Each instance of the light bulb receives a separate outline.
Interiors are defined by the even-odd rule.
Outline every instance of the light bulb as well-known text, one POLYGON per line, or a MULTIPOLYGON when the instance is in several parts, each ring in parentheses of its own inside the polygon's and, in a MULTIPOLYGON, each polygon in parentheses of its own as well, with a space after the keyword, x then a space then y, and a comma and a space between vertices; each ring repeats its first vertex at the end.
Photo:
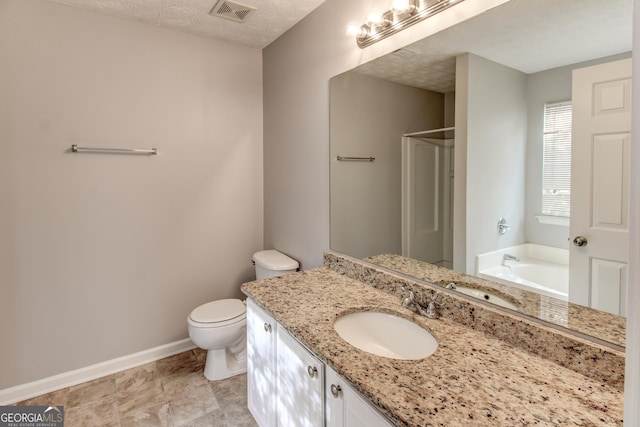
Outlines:
POLYGON ((382 15, 374 13, 370 13, 367 17, 366 23, 371 27, 374 27, 380 25, 383 21, 382 15))
POLYGON ((393 0, 391 7, 391 9, 395 15, 400 15, 410 13, 415 9, 415 6, 413 6, 410 0, 393 0))
POLYGON ((403 13, 407 13, 407 9, 409 8, 409 0, 394 0, 391 4, 391 9, 394 13, 398 15, 403 13))
POLYGON ((356 36, 360 33, 361 29, 359 25, 353 22, 350 22, 346 27, 346 35, 351 36, 356 36))

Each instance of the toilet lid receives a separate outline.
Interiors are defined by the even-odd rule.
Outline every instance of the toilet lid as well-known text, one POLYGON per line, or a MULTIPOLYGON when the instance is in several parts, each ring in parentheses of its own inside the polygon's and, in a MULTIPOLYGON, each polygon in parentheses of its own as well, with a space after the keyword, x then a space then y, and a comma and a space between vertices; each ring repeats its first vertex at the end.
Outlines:
POLYGON ((193 310, 190 316, 193 321, 201 323, 214 323, 227 321, 245 314, 246 310, 245 304, 240 299, 223 299, 204 304, 193 310))

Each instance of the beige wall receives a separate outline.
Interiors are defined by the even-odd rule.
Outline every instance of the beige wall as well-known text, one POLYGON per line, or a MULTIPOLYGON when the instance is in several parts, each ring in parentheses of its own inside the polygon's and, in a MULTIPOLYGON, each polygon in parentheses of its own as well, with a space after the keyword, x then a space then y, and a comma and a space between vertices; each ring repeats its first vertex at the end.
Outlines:
POLYGON ((454 244, 454 270, 475 274, 475 257, 479 254, 518 244, 524 243, 524 198, 525 180, 526 124, 526 74, 472 54, 460 55, 456 63, 456 124, 465 123, 464 127, 456 126, 455 167, 456 174, 454 193, 456 210, 454 210, 454 239, 465 239, 464 246, 454 244), (500 235, 497 230, 497 223, 502 216, 512 228, 506 234, 500 235), (466 211, 464 216, 457 212, 459 206, 465 206, 466 211))
POLYGON ((351 72, 347 72, 333 78, 330 83, 331 191, 331 237, 330 242, 332 250, 360 258, 385 253, 402 253, 402 234, 401 217, 402 135, 406 133, 442 128, 444 123, 444 95, 351 72), (348 162, 336 160, 337 155, 375 157, 375 162, 348 162))
POLYGON ((262 151, 262 96, 261 51, 35 0, 0 0, 0 329, 0 389, 140 351, 188 337, 186 317, 195 306, 216 298, 238 296, 240 283, 253 277, 251 254, 263 246, 262 151), (158 147, 159 156, 69 153, 70 144, 121 147, 158 147))

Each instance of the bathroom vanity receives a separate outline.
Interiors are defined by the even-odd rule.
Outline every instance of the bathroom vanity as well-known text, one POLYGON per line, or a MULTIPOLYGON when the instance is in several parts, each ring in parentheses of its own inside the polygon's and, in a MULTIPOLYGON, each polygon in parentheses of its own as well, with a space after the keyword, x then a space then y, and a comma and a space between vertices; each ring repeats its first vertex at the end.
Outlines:
POLYGON ((441 291, 345 257, 329 254, 325 259, 325 267, 244 284, 242 289, 249 298, 247 314, 249 407, 261 427, 278 425, 345 426, 506 425, 622 425, 624 354, 613 349, 534 324, 528 324, 514 315, 451 293, 441 291), (352 346, 340 337, 334 328, 334 321, 348 314, 363 311, 387 313, 412 321, 436 338, 439 346, 431 356, 416 360, 400 360, 375 355, 352 346), (406 293, 402 287, 434 296, 438 292, 444 305, 439 319, 428 319, 401 306, 406 293), (540 334, 557 336, 557 342, 549 341, 550 357, 542 357, 527 350, 527 345, 538 346, 536 336, 540 334), (497 323, 509 329, 514 339, 499 339, 497 323))
POLYGON ((264 311, 258 307, 252 299, 247 299, 248 385, 248 406, 254 417, 261 427, 280 425, 293 426, 317 426, 338 427, 349 426, 384 427, 393 425, 372 406, 364 401, 348 383, 292 336, 287 330, 264 311))

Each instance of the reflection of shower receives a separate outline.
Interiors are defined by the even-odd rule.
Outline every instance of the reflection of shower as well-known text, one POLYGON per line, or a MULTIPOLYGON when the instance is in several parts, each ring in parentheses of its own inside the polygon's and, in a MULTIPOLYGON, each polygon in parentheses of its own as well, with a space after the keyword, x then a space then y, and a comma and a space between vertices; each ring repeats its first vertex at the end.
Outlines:
POLYGON ((453 127, 403 135, 402 143, 402 255, 451 268, 453 257, 453 148, 454 144, 453 127))

